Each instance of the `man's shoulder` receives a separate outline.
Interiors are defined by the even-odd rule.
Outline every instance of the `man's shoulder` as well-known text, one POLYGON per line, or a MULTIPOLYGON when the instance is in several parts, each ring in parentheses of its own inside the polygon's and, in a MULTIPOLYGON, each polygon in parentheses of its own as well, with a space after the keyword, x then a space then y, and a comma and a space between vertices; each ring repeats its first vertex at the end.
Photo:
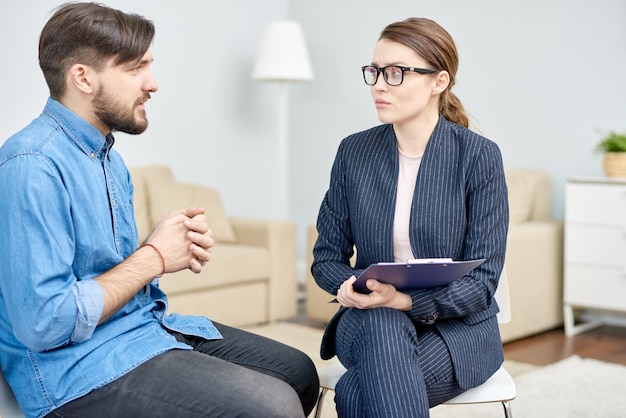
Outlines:
POLYGON ((0 147, 0 165, 7 160, 20 155, 39 154, 43 154, 46 146, 53 145, 55 137, 62 135, 62 129, 49 118, 42 115, 31 122, 25 127, 8 138, 0 147))

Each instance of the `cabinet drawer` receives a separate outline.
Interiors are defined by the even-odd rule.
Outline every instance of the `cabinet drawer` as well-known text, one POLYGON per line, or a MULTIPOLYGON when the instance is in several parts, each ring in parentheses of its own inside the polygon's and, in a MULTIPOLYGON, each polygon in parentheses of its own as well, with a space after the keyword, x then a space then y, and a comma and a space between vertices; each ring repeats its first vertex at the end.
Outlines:
POLYGON ((567 265, 565 268, 567 279, 564 284, 564 301, 569 304, 582 307, 597 308, 611 310, 626 311, 626 273, 620 269, 612 269, 582 266, 577 266, 567 265))
POLYGON ((565 230, 565 263, 599 264, 610 266, 626 268, 626 226, 619 226, 615 227, 605 226, 584 225, 580 224, 576 225, 567 224, 565 230))
POLYGON ((566 186, 565 207, 566 209, 565 218, 567 222, 585 222, 619 225, 626 225, 626 185, 620 184, 597 184, 575 183, 568 183, 566 186))

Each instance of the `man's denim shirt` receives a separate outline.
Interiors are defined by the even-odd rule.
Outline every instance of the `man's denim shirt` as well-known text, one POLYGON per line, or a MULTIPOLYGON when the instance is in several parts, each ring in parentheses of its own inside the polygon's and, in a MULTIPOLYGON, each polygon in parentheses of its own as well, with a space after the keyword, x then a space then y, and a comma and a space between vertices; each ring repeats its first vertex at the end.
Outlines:
POLYGON ((103 292, 94 278, 121 262, 137 249, 138 235, 134 219, 133 188, 129 173, 120 155, 114 150, 107 150, 105 137, 93 126, 55 100, 48 99, 43 113, 28 126, 5 142, 0 151, 0 358, 2 369, 24 413, 30 417, 41 417, 58 407, 114 380, 152 357, 172 349, 191 349, 168 334, 166 328, 211 339, 222 338, 208 318, 165 314, 168 299, 159 288, 157 279, 137 294, 109 320, 98 326, 103 307, 103 292))

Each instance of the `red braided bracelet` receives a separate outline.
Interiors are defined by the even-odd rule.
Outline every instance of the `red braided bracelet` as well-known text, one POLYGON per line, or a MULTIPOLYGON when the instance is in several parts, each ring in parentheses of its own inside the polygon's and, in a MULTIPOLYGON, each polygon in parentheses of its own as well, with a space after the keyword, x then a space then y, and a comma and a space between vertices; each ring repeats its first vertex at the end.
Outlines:
POLYGON ((156 251, 159 256, 161 260, 162 266, 162 273, 157 277, 161 277, 166 271, 165 259, 164 258, 162 254, 153 244, 147 243, 142 246, 148 246, 152 248, 156 251))

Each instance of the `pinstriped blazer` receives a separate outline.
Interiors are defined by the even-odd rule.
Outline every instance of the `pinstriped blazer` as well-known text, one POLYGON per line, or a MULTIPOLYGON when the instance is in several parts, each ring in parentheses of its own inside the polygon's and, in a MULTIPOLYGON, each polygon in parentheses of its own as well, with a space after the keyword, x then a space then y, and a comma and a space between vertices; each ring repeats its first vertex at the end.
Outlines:
MULTIPOLYGON (((426 147, 417 177, 411 210, 409 238, 415 258, 449 257, 457 260, 485 258, 486 262, 461 279, 446 287, 408 292, 414 302, 408 314, 412 320, 437 327, 448 345, 461 387, 468 388, 483 383, 504 361, 496 316, 498 309, 493 297, 503 267, 508 227, 508 200, 501 153, 495 143, 463 127, 448 121, 441 116, 426 147)), ((321 205, 317 221, 318 237, 315 245, 312 272, 319 286, 335 295, 341 283, 373 263, 393 261, 393 224, 399 167, 397 143, 392 125, 381 125, 345 138, 339 146, 331 173, 330 185, 321 205), (355 247, 357 255, 355 269, 348 264, 355 247)), ((339 311, 327 327, 322 344, 322 358, 334 357, 334 331, 343 310, 339 311)))

